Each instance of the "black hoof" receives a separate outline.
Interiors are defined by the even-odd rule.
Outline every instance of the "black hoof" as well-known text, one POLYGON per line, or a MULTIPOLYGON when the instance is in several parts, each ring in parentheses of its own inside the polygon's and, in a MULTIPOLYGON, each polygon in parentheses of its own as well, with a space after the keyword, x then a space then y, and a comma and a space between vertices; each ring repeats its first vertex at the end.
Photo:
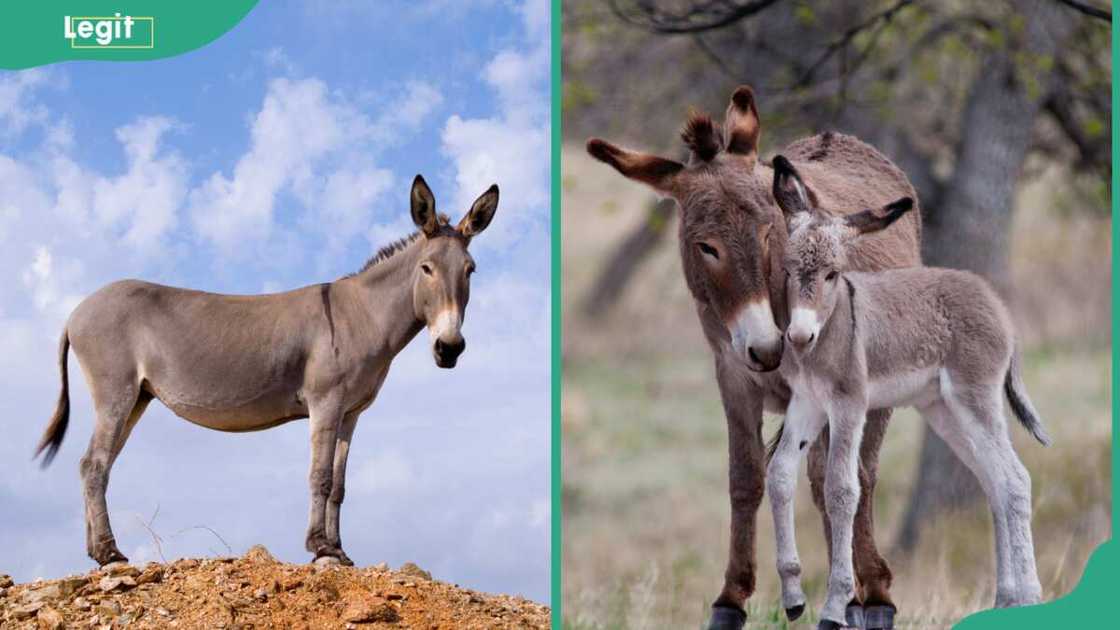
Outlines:
POLYGON ((747 614, 742 610, 738 608, 725 606, 713 606, 711 615, 709 621, 708 630, 741 630, 745 625, 747 618, 747 614))
POLYGON ((847 627, 852 628, 857 628, 862 630, 866 629, 864 609, 859 603, 852 603, 847 606, 845 613, 847 627))
POLYGON ((895 615, 897 611, 894 606, 887 604, 868 606, 863 608, 865 627, 866 630, 893 630, 894 626, 893 624, 895 615))
POLYGON ((804 612, 805 608, 805 604, 802 604, 791 607, 785 609, 785 613, 789 621, 793 621, 799 618, 804 612))
POLYGON ((821 620, 817 625, 818 630, 839 630, 845 627, 834 621, 828 620, 821 620))

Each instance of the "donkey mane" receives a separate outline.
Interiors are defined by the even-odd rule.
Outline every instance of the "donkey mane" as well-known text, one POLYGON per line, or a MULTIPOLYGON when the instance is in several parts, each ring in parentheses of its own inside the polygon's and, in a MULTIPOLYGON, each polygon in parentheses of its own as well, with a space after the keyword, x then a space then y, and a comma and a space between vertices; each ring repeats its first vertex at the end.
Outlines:
POLYGON ((723 141, 721 133, 709 115, 693 111, 689 117, 681 133, 681 139, 696 156, 705 162, 710 161, 717 155, 722 148, 723 141))
MULTIPOLYGON (((352 277, 360 274, 368 270, 378 264, 392 257, 397 253, 402 250, 415 241, 421 236, 421 232, 417 230, 408 235, 381 247, 374 255, 370 257, 358 271, 349 274, 345 277, 352 277)), ((448 228, 450 219, 446 214, 440 213, 438 216, 438 222, 441 229, 448 228)))

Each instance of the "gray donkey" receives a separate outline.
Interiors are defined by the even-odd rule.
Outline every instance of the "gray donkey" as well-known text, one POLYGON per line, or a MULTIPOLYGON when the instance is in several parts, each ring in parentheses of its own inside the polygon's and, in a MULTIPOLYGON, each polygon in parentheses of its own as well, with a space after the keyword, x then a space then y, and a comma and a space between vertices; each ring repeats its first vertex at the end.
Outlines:
POLYGON ((56 411, 35 453, 44 453, 44 466, 51 462, 63 439, 69 419, 67 356, 71 345, 80 363, 92 396, 96 417, 90 445, 81 461, 88 554, 100 564, 126 560, 112 535, 105 496, 110 469, 149 402, 156 397, 181 418, 211 429, 232 432, 264 430, 297 419, 310 418, 311 447, 310 482, 311 503, 306 548, 320 560, 352 564, 340 545, 339 522, 349 445, 360 413, 372 404, 388 372, 391 361, 425 326, 430 332, 435 363, 442 368, 453 368, 466 345, 460 330, 469 295, 470 276, 476 267, 467 249, 472 238, 489 226, 500 197, 496 184, 481 195, 456 227, 436 211, 433 193, 419 174, 411 187, 411 216, 419 231, 381 250, 358 272, 334 281, 276 294, 247 296, 214 294, 129 280, 109 284, 84 300, 71 315, 60 340, 59 357, 62 385, 56 411))
POLYGON ((775 157, 773 195, 785 215, 789 237, 784 260, 790 323, 786 331, 788 353, 780 367, 793 392, 782 430, 773 447, 766 482, 776 528, 777 562, 785 607, 804 605, 794 533, 793 498, 801 452, 827 424, 830 435, 825 481, 826 508, 832 527, 830 576, 819 628, 839 628, 845 624, 845 607, 853 596, 852 527, 860 492, 858 480, 859 447, 868 409, 912 405, 980 480, 993 512, 997 562, 996 607, 1037 603, 1041 594, 1032 544, 1030 476, 1012 448, 1002 405, 1004 392, 1021 423, 1044 445, 1050 442, 1024 388, 1018 351, 1008 311, 982 278, 964 271, 919 267, 868 273, 846 272, 848 252, 866 235, 882 231, 913 208, 913 199, 903 198, 884 207, 845 215, 819 209, 788 159, 775 157))

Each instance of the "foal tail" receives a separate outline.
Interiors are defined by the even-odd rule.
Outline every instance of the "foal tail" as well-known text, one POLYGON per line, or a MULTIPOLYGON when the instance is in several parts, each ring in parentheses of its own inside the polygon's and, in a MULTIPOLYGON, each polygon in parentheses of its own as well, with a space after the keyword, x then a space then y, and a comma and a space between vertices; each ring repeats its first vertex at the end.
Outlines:
POLYGON ((68 331, 64 330, 59 343, 59 354, 58 359, 61 378, 61 388, 55 412, 38 445, 34 457, 43 454, 42 467, 46 468, 52 461, 61 445, 68 425, 70 408, 68 385, 68 353, 70 346, 68 331))
POLYGON ((1051 440, 1042 424, 1037 411, 1027 395, 1020 368, 1021 358, 1017 343, 1012 354, 1005 380, 1004 388, 1013 412, 1028 431, 1041 443, 1046 446, 1050 445, 1051 440))

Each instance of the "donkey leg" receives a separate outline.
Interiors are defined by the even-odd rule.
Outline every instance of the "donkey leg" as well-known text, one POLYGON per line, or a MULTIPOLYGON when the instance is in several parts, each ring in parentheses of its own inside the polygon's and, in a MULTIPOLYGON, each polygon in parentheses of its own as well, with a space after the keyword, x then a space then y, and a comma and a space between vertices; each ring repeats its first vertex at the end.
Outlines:
POLYGON ((795 395, 789 405, 780 440, 767 467, 766 485, 771 505, 775 531, 777 569, 781 580, 782 604, 790 621, 799 618, 805 607, 805 597, 801 584, 801 567, 795 541, 794 499, 801 456, 808 443, 813 441, 827 420, 825 414, 803 398, 795 395))
POLYGON ((761 434, 763 403, 762 393, 731 366, 717 360, 717 379, 727 420, 729 440, 729 489, 731 508, 730 547, 723 588, 712 606, 708 630, 739 630, 746 622, 744 604, 755 588, 755 542, 757 510, 762 501, 765 483, 765 450, 761 434))
POLYGON ((93 432, 86 452, 80 461, 79 467, 82 479, 85 508, 87 554, 100 565, 128 560, 117 546, 111 527, 105 497, 110 470, 135 424, 146 407, 149 399, 141 401, 139 387, 132 376, 128 376, 109 382, 90 382, 96 417, 93 432))
POLYGON ((855 580, 852 556, 852 538, 855 516, 860 496, 859 473, 859 448, 867 409, 850 402, 838 401, 829 419, 830 441, 825 482, 825 500, 832 531, 832 549, 827 596, 821 612, 821 627, 831 627, 828 622, 842 626, 846 624, 848 606, 855 594, 855 580))
POLYGON ((971 420, 963 429, 972 444, 984 445, 984 457, 977 458, 976 465, 984 470, 973 472, 979 477, 984 474, 990 478, 989 502, 1002 507, 1006 536, 1007 558, 1004 566, 1009 578, 1014 584, 1011 594, 999 603, 1008 607, 1036 603, 1041 600, 1041 587, 1037 573, 1031 528, 1031 480, 1028 472, 1017 455, 1010 440, 1006 417, 1003 410, 1003 393, 1000 381, 999 385, 958 388, 954 396, 968 412, 971 420))
POLYGON ((893 620, 897 609, 890 595, 893 576, 888 564, 879 551, 874 536, 874 493, 877 481, 879 454, 891 415, 891 409, 869 410, 860 445, 859 477, 860 497, 855 518, 853 537, 853 555, 857 584, 857 596, 862 604, 867 630, 888 630, 893 628, 893 620))
POLYGON ((343 503, 345 492, 345 476, 350 443, 361 410, 355 410, 345 414, 340 425, 334 455, 331 490, 326 507, 326 534, 328 543, 338 549, 341 563, 347 566, 353 566, 353 562, 342 549, 339 521, 341 504, 343 503))
POLYGON ((1010 570, 1010 560, 1011 556, 1006 517, 1006 507, 997 491, 1001 475, 998 467, 1003 461, 994 466, 995 461, 988 459, 991 445, 981 442, 974 442, 974 429, 978 421, 943 383, 943 402, 933 404, 922 410, 922 414, 936 434, 946 442, 961 461, 973 472, 989 500, 993 518, 996 562, 996 607, 1008 607, 1016 598, 1016 582, 1010 570))
POLYGON ((311 460, 309 474, 310 500, 309 521, 305 545, 306 549, 318 559, 327 556, 341 560, 342 550, 328 539, 326 524, 326 510, 329 497, 332 490, 332 480, 336 446, 343 414, 338 396, 332 395, 323 400, 309 401, 311 441, 311 460))

